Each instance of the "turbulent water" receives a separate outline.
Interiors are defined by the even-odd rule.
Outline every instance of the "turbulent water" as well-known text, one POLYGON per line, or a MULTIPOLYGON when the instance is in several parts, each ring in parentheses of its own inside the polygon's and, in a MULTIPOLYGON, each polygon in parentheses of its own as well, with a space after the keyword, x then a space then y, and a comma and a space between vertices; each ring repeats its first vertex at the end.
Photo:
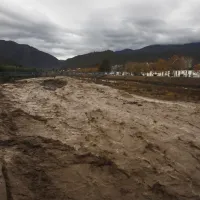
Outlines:
POLYGON ((117 200, 147 199, 158 200, 163 199, 167 200, 176 199, 200 199, 200 104, 181 102, 170 102, 144 98, 136 96, 108 87, 69 78, 44 79, 40 78, 20 81, 12 84, 3 84, 0 88, 0 200, 19 200, 59 200, 63 199, 84 200, 95 200, 110 199, 117 200))

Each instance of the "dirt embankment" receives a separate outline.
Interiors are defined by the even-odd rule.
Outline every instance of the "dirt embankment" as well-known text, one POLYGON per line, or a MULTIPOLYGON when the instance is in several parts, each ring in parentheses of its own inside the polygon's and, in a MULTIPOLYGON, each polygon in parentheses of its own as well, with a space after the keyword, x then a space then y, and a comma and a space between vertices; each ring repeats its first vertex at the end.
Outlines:
POLYGON ((133 81, 141 83, 153 84, 165 86, 182 87, 199 88, 200 88, 200 78, 179 77, 159 77, 137 76, 106 76, 103 78, 111 80, 120 80, 133 81))
POLYGON ((45 200, 55 200, 65 199, 82 200, 122 199, 127 200, 138 199, 167 200, 176 199, 187 200, 200 199, 200 124, 200 105, 194 103, 172 102, 155 100, 137 96, 105 86, 85 82, 68 78, 60 78, 56 79, 34 79, 23 81, 19 81, 14 84, 5 84, 0 87, 0 163, 1 167, 0 180, 4 184, 0 184, 0 192, 4 199, 13 200, 28 200, 32 199, 45 200))
POLYGON ((117 89, 123 90, 129 93, 135 94, 146 97, 154 98, 162 100, 179 101, 200 102, 200 79, 196 78, 180 78, 158 77, 139 77, 133 76, 129 77, 129 76, 125 77, 117 76, 105 76, 107 77, 97 78, 87 78, 79 77, 79 79, 81 79, 86 80, 90 82, 94 82, 98 84, 102 84, 117 89))

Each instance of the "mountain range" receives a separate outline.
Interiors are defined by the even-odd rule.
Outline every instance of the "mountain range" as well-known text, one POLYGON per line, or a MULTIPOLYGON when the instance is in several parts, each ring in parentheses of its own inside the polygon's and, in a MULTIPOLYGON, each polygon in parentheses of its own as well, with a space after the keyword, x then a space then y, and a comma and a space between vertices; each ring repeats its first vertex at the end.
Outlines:
POLYGON ((196 63, 200 62, 200 43, 194 43, 175 45, 172 44, 168 45, 153 45, 149 46, 136 50, 129 49, 125 49, 120 51, 110 51, 110 50, 99 52, 95 52, 82 55, 79 55, 64 61, 63 60, 59 60, 53 56, 30 46, 16 43, 17 42, 0 40, 0 64, 11 65, 19 65, 24 67, 45 68, 43 69, 54 68, 75 68, 92 67, 100 63, 105 59, 109 59, 112 64, 123 64, 128 61, 143 62, 149 62, 154 61, 160 58, 167 59, 173 55, 188 56, 193 58, 196 63))
POLYGON ((42 68, 52 68, 57 67, 60 65, 60 61, 56 58, 55 57, 30 46, 29 45, 19 44, 15 42, 11 41, 0 40, 0 64, 11 65, 16 65, 25 67, 42 68))
POLYGON ((108 59, 110 60, 112 64, 123 64, 127 62, 127 61, 142 62, 151 62, 155 61, 160 58, 167 59, 175 55, 191 57, 194 59, 194 63, 199 63, 200 61, 200 42, 198 43, 192 43, 180 45, 153 45, 149 46, 136 50, 127 49, 120 51, 110 51, 96 52, 78 56, 74 57, 75 58, 67 59, 64 63, 64 67, 68 67, 72 68, 77 67, 84 67, 95 66, 95 64, 103 62, 102 61, 102 59, 108 59))

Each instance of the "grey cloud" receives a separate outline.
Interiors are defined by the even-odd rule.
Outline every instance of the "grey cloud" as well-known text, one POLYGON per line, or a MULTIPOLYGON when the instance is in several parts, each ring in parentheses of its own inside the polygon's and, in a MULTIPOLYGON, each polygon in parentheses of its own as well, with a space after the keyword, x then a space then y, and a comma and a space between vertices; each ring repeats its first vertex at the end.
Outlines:
MULTIPOLYGON (((189 24, 183 22, 180 29, 180 23, 175 26, 171 24, 168 20, 168 16, 172 13, 176 12, 177 6, 182 5, 182 1, 169 1, 170 5, 166 6, 167 2, 165 0, 165 4, 160 4, 157 0, 151 1, 151 5, 149 4, 133 5, 130 4, 128 8, 124 6, 123 16, 121 16, 122 20, 116 25, 108 27, 104 24, 106 17, 107 19, 107 24, 112 24, 112 19, 104 12, 103 19, 99 22, 99 17, 96 21, 95 16, 91 16, 92 20, 88 20, 88 24, 87 27, 93 27, 93 30, 98 30, 96 31, 90 32, 87 38, 87 42, 90 42, 94 45, 98 45, 102 48, 107 49, 111 47, 114 50, 119 50, 125 48, 131 48, 133 49, 140 48, 147 45, 154 44, 182 43, 195 42, 200 41, 200 31, 199 29, 194 33, 192 28, 189 27, 189 24), (98 34, 101 36, 97 38, 98 34), (102 26, 102 29, 98 28, 102 26)), ((95 46, 97 49, 99 47, 95 46)), ((163 2, 162 0, 159 2, 163 2)))
POLYGON ((9 35, 9 37, 16 40, 20 38, 35 38, 46 41, 51 42, 56 42, 56 35, 53 30, 57 30, 57 29, 56 25, 52 24, 46 20, 46 21, 39 22, 35 22, 34 19, 29 18, 21 16, 19 12, 17 16, 17 14, 5 9, 0 9, 1 14, 5 17, 0 19, 0 23, 1 29, 3 32, 0 31, 0 37, 4 37, 9 35), (7 33, 4 32, 8 29, 7 33))
MULTIPOLYGON (((190 2, 186 0, 154 0, 150 1, 146 0, 137 1, 127 0, 120 0, 121 4, 116 4, 114 0, 107 0, 102 0, 102 7, 98 9, 97 7, 90 13, 88 9, 81 12, 80 19, 85 15, 80 24, 70 19, 73 28, 66 24, 58 25, 49 18, 51 14, 46 12, 47 16, 40 13, 27 13, 10 6, 0 6, 0 38, 13 40, 22 43, 26 43, 61 58, 65 58, 93 51, 99 51, 108 49, 115 50, 120 50, 126 48, 130 48, 134 49, 143 47, 147 45, 154 44, 180 43, 195 42, 200 41, 200 27, 198 24, 199 19, 198 8, 198 0, 191 0, 190 2), (113 4, 113 7, 106 8, 108 1, 110 6, 113 4)), ((77 15, 82 8, 77 6, 78 1, 76 1, 77 15)), ((63 0, 58 0, 54 2, 62 6, 63 0)), ((90 8, 87 4, 84 8, 90 8)), ((56 13, 59 17, 59 9, 56 13)), ((68 1, 68 6, 72 1, 68 1)), ((91 1, 87 1, 92 6, 91 1)), ((47 2, 46 7, 48 7, 48 0, 47 2)), ((60 16, 64 18, 68 16, 60 16)), ((66 11, 67 14, 67 6, 66 11)))
POLYGON ((73 40, 64 40, 70 35, 78 35, 73 30, 69 30, 65 28, 60 27, 54 23, 44 16, 41 20, 35 20, 34 16, 30 15, 31 16, 25 16, 19 12, 17 13, 10 9, 6 7, 0 7, 0 38, 9 40, 13 40, 17 42, 28 44, 52 54, 56 56, 60 57, 64 56, 68 52, 68 48, 72 49, 74 44, 73 45, 73 40), (54 51, 54 49, 63 49, 59 53, 54 51))

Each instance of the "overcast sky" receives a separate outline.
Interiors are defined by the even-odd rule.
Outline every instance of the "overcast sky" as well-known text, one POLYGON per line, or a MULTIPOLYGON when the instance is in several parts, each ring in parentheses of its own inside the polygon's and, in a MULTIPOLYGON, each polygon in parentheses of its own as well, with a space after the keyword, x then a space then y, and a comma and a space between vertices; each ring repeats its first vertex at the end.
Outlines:
POLYGON ((182 43, 195 42, 200 41, 200 17, 199 12, 200 4, 200 0, 0 0, 0 39, 11 40, 15 41, 19 43, 28 44, 53 55, 61 59, 65 59, 77 55, 95 51, 99 51, 108 49, 113 50, 120 50, 126 48, 137 49, 152 44, 182 43))

